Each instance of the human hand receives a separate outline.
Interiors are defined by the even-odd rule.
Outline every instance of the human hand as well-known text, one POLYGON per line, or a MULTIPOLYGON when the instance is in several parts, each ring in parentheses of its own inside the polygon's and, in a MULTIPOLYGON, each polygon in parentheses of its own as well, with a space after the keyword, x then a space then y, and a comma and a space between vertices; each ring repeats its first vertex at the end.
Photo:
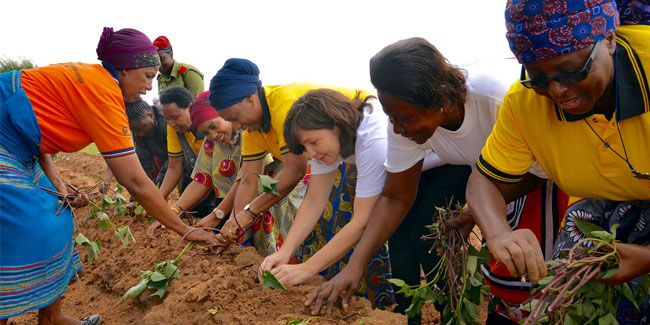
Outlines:
POLYGON ((645 274, 649 272, 650 268, 650 249, 639 245, 616 242, 615 245, 620 257, 620 261, 617 272, 610 278, 599 280, 601 282, 612 285, 615 285, 623 283, 645 274))
POLYGON ((66 184, 63 188, 63 194, 72 195, 75 197, 65 199, 66 201, 71 207, 78 208, 87 206, 89 202, 89 198, 88 194, 83 191, 79 190, 70 184, 66 184))
POLYGON ((217 236, 207 231, 198 228, 190 227, 189 226, 189 230, 185 234, 185 239, 189 241, 199 242, 203 242, 211 246, 220 246, 221 242, 217 238, 217 236))
POLYGON ((359 285, 360 279, 363 273, 363 267, 356 267, 354 263, 350 263, 340 272, 333 278, 314 289, 304 304, 306 307, 312 305, 312 315, 316 315, 319 314, 326 300, 327 302, 327 306, 326 313, 328 317, 331 316, 331 312, 334 304, 340 295, 343 295, 342 304, 343 309, 347 310, 351 297, 356 291, 359 285))
POLYGON ((510 232, 506 232, 488 240, 487 241, 488 248, 497 261, 504 263, 511 275, 520 277, 526 274, 529 281, 536 283, 547 274, 547 270, 543 255, 537 238, 531 230, 527 229, 519 229, 510 232))
POLYGON ((260 265, 259 270, 260 275, 265 271, 270 271, 274 268, 279 266, 283 264, 287 264, 290 257, 285 254, 282 249, 268 256, 264 259, 260 265))
POLYGON ((210 213, 196 222, 194 226, 198 228, 214 228, 218 225, 219 221, 216 217, 214 213, 210 213))
POLYGON ((456 218, 450 219, 446 221, 446 225, 450 227, 459 228, 463 238, 467 238, 472 231, 475 225, 472 215, 470 213, 468 208, 465 208, 456 218))
POLYGON ((271 272, 279 281, 285 285, 293 286, 306 283, 312 281, 316 275, 316 272, 312 269, 305 263, 299 264, 283 264, 277 267, 272 269, 271 272))
POLYGON ((242 210, 234 216, 232 216, 226 221, 221 229, 221 235, 230 243, 235 243, 238 238, 243 232, 247 225, 252 222, 253 218, 248 212, 242 210))
POLYGON ((146 233, 151 236, 152 235, 154 234, 157 229, 166 229, 166 228, 163 224, 158 221, 156 221, 150 225, 147 229, 146 233))

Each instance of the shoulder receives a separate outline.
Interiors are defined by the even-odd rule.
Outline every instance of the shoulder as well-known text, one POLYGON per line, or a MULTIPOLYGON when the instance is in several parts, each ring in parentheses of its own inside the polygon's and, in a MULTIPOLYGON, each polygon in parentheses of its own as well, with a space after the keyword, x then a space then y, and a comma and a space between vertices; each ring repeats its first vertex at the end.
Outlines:
POLYGON ((381 139, 385 140, 387 136, 388 118, 384 112, 380 103, 376 98, 372 98, 367 101, 367 105, 364 109, 364 116, 357 130, 357 144, 362 143, 376 139, 381 139))
POLYGON ((184 75, 188 73, 188 71, 197 73, 203 77, 203 73, 202 73, 195 67, 189 64, 183 63, 178 63, 178 65, 179 65, 177 70, 179 74, 184 75))

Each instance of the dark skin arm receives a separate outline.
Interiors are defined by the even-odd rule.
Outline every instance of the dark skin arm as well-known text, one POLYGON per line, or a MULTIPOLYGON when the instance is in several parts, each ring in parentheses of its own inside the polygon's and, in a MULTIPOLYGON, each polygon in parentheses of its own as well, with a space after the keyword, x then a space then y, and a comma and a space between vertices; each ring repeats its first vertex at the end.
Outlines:
POLYGON ((238 224, 243 228, 251 222, 253 218, 248 212, 243 210, 246 204, 250 204, 250 209, 257 214, 265 211, 290 193, 302 178, 304 177, 307 163, 307 158, 306 154, 297 155, 290 153, 282 155, 282 169, 274 178, 278 180, 277 187, 280 195, 278 196, 269 193, 257 194, 257 175, 262 174, 264 167, 264 160, 247 161, 242 164, 242 173, 244 176, 238 187, 233 212, 222 228, 221 235, 225 242, 233 243, 239 227, 238 224), (236 222, 232 219, 236 217, 236 222))
POLYGON ((326 313, 330 316, 334 303, 344 291, 343 308, 346 309, 351 297, 357 289, 364 269, 372 255, 386 242, 402 221, 415 200, 417 194, 418 182, 422 168, 423 159, 410 168, 400 173, 388 173, 384 187, 371 212, 371 217, 359 242, 347 265, 342 271, 329 281, 322 284, 312 292, 305 303, 306 306, 312 305, 312 314, 318 314, 323 304, 327 301, 326 313))
POLYGON ((160 187, 160 192, 163 198, 167 200, 169 195, 173 190, 178 183, 182 176, 183 170, 183 161, 184 159, 182 155, 181 157, 169 157, 169 166, 166 173, 162 183, 160 187))
MULTIPOLYGON (((167 227, 175 231, 180 235, 184 235, 194 229, 183 223, 167 205, 151 180, 147 177, 138 160, 135 154, 105 160, 107 164, 113 173, 118 182, 124 186, 148 212, 153 217, 167 227)), ((217 244, 215 236, 207 232, 200 230, 195 230, 185 238, 188 240, 195 241, 203 241, 212 244, 217 244)))
POLYGON ((531 230, 525 229, 512 230, 506 220, 506 203, 522 196, 537 188, 543 184, 544 180, 538 178, 531 174, 526 174, 520 182, 515 184, 504 184, 491 181, 474 169, 469 179, 466 192, 466 197, 474 220, 479 227, 490 251, 497 260, 504 263, 513 276, 522 276, 527 273, 529 281, 535 283, 546 275, 546 264, 537 238, 531 230))
POLYGON ((89 199, 87 194, 80 191, 76 192, 68 189, 68 187, 61 179, 56 168, 56 166, 50 154, 40 154, 38 157, 39 164, 40 164, 43 171, 57 191, 62 194, 75 194, 74 198, 68 200, 68 204, 72 207, 82 207, 88 205, 89 199))

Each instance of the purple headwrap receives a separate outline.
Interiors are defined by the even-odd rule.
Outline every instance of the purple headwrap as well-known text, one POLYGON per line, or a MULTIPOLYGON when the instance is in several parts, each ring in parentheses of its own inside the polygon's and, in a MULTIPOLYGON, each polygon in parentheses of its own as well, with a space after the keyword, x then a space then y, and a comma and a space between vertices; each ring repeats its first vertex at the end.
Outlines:
POLYGON ((112 28, 104 27, 97 49, 98 59, 103 61, 107 61, 114 65, 118 70, 123 70, 134 69, 152 66, 159 66, 161 63, 156 49, 147 36, 138 30, 127 28, 114 32, 112 28))
POLYGON ((210 92, 209 99, 211 106, 218 110, 227 108, 240 102, 245 98, 257 92, 262 84, 259 78, 260 71, 256 64, 246 59, 230 58, 225 62, 223 66, 212 79, 210 84, 209 91, 210 92))
POLYGON ((508 0, 505 13, 507 31, 506 35, 510 48, 520 63, 532 63, 572 52, 586 47, 603 39, 609 31, 614 31, 619 24, 619 16, 617 10, 616 3, 612 0, 508 0))

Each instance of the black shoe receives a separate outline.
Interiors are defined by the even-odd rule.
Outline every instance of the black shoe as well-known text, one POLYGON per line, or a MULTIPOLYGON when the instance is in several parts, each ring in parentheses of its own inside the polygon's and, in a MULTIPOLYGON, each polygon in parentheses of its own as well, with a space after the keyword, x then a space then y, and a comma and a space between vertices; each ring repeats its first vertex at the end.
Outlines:
POLYGON ((101 317, 99 314, 95 314, 81 319, 81 325, 97 325, 101 323, 101 317))

